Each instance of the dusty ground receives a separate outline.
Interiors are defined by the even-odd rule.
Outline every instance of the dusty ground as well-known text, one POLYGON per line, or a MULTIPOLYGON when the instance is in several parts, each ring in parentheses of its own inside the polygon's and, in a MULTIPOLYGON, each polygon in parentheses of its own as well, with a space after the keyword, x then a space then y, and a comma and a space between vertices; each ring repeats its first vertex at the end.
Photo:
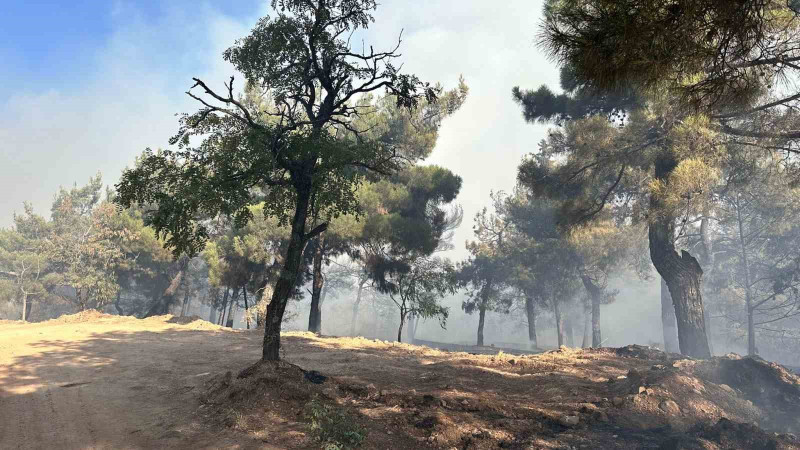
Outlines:
POLYGON ((773 431, 797 431, 800 426, 800 380, 776 366, 748 359, 720 358, 707 362, 685 360, 641 347, 589 350, 564 350, 537 355, 473 355, 357 338, 321 338, 305 333, 287 333, 283 339, 287 364, 250 366, 260 355, 260 332, 222 329, 205 321, 160 317, 143 320, 85 313, 39 324, 0 323, 0 448, 320 448, 309 433, 307 414, 309 402, 316 400, 346 414, 365 431, 364 448, 708 448, 800 448, 795 439, 738 423, 757 422, 773 431), (328 378, 321 384, 310 383, 303 373, 314 369, 328 378))

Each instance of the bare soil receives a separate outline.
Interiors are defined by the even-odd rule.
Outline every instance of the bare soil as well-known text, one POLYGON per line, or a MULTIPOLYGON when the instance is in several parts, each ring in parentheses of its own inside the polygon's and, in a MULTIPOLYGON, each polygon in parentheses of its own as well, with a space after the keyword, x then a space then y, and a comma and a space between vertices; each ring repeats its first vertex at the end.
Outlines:
POLYGON ((639 346, 592 350, 566 349, 535 355, 477 355, 360 338, 319 337, 308 333, 284 333, 284 363, 253 365, 260 358, 261 332, 225 329, 196 318, 157 317, 144 320, 86 312, 37 324, 0 322, 0 448, 51 448, 74 449, 105 448, 320 448, 308 429, 307 406, 314 399, 344 412, 366 431, 363 448, 555 449, 560 448, 632 448, 709 449, 761 448, 800 449, 800 441, 787 433, 800 431, 800 379, 775 364, 734 355, 698 362, 639 346))

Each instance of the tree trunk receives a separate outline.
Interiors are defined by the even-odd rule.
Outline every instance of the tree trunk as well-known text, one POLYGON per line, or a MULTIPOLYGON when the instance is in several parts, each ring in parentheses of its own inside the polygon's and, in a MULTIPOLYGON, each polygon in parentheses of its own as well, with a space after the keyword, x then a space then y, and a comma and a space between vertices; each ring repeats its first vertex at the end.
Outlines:
POLYGON ((187 315, 190 298, 190 293, 188 287, 188 282, 184 287, 185 289, 183 302, 181 312, 181 317, 183 317, 187 315))
POLYGON ((591 333, 591 311, 585 311, 584 316, 584 326, 582 344, 582 348, 586 348, 590 347, 590 342, 589 337, 591 333))
POLYGON ((120 304, 121 300, 121 289, 119 289, 117 293, 116 299, 114 304, 115 308, 120 316, 124 316, 124 311, 120 304))
POLYGON ((484 330, 486 310, 488 306, 489 298, 491 287, 492 282, 490 278, 485 284, 481 293, 481 296, 479 308, 479 321, 477 335, 477 346, 484 346, 484 330))
POLYGON ((27 320, 28 294, 23 292, 22 309, 21 320, 24 322, 28 321, 27 320))
POLYGON ((209 308, 209 317, 208 321, 212 323, 214 323, 214 318, 216 314, 216 308, 212 305, 210 305, 209 308))
POLYGON ((163 315, 168 313, 171 305, 175 304, 175 296, 183 281, 188 263, 188 258, 183 258, 180 263, 178 272, 173 277, 169 285, 161 296, 153 303, 144 316, 145 318, 158 315, 163 315))
POLYGON ((297 282, 302 262, 303 251, 308 238, 305 231, 306 223, 310 201, 312 186, 310 175, 306 175, 305 180, 297 184, 297 195, 295 213, 292 221, 291 232, 284 264, 274 289, 271 301, 267 308, 263 345, 262 360, 269 361, 278 361, 280 357, 280 334, 282 321, 288 301, 297 282))
POLYGON ((249 306, 248 302, 247 295, 246 287, 243 287, 242 289, 244 297, 245 309, 246 329, 250 330, 250 324, 251 322, 249 312, 249 306))
POLYGON ((677 324, 675 316, 675 311, 668 288, 664 279, 661 277, 661 316, 664 344, 665 351, 671 353, 679 353, 680 351, 678 340, 677 324))
POLYGON ((477 333, 477 346, 484 346, 484 329, 486 312, 486 308, 482 305, 479 309, 479 321, 477 333))
POLYGON ((324 278, 322 274, 322 265, 324 257, 324 232, 316 239, 316 248, 314 253, 313 266, 313 278, 312 287, 311 306, 309 316, 309 322, 308 331, 319 334, 321 329, 321 311, 320 298, 324 282, 324 278))
POLYGON ((534 300, 530 296, 526 296, 525 303, 528 326, 529 344, 531 348, 538 348, 537 336, 536 331, 536 314, 534 300))
POLYGON ((239 289, 235 288, 229 302, 227 318, 224 322, 224 326, 229 328, 233 328, 233 325, 235 317, 234 307, 237 303, 238 298, 239 294, 239 289))
POLYGON ((355 330, 359 308, 362 297, 363 287, 366 281, 367 280, 360 280, 359 283, 356 299, 353 305, 352 312, 351 326, 350 333, 351 336, 355 336, 355 330))
POLYGON ((591 302, 591 319, 592 341, 592 347, 598 348, 602 346, 602 340, 600 324, 600 308, 603 293, 601 288, 587 275, 582 275, 582 281, 585 288, 589 294, 591 302))
POLYGON ((564 346, 564 324, 563 319, 560 308, 559 302, 555 299, 553 299, 553 306, 556 325, 557 337, 557 342, 559 347, 564 346))
MULTIPOLYGON (((684 249, 680 255, 675 251, 674 240, 675 217, 669 213, 658 195, 650 195, 650 215, 656 219, 652 220, 649 226, 650 253, 653 264, 666 283, 672 299, 677 320, 679 344, 681 353, 696 358, 710 358, 711 355, 707 338, 701 286, 703 271, 696 259, 684 249)), ((667 184, 670 172, 676 167, 676 161, 670 156, 663 155, 655 162, 655 179, 667 184)))
POLYGON ((401 308, 400 320, 400 324, 398 329, 397 342, 402 342, 402 330, 405 323, 405 319, 406 313, 401 308))
POLYGON ((754 316, 752 289, 749 270, 749 265, 747 249, 739 199, 737 194, 735 205, 737 212, 737 216, 741 261, 743 270, 745 277, 745 307, 747 316, 748 324, 747 328, 748 332, 748 356, 755 356, 757 353, 755 337, 754 316))
POLYGON ((756 342, 754 314, 754 310, 747 304, 747 318, 748 322, 747 326, 748 330, 748 355, 753 356, 757 355, 758 351, 756 346, 756 342))
POLYGON ((573 323, 571 314, 567 313, 564 322, 564 331, 566 335, 566 345, 569 347, 574 347, 574 336, 573 323))
POLYGON ((225 291, 223 295, 223 300, 219 311, 219 315, 216 323, 219 325, 223 325, 224 316, 227 309, 229 293, 229 287, 226 286, 225 291))

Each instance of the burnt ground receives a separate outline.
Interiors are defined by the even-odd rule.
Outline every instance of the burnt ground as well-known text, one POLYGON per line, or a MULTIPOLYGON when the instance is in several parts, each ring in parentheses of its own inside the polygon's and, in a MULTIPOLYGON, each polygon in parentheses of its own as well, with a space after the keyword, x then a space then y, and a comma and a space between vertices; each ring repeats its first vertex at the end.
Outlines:
POLYGON ((800 443, 790 433, 800 431, 800 380, 781 367, 761 360, 731 355, 698 362, 637 345, 618 349, 565 349, 533 355, 477 355, 360 338, 319 337, 308 333, 284 333, 284 363, 252 365, 260 356, 261 332, 223 329, 202 320, 165 316, 145 320, 85 313, 39 324, 1 323, 0 332, 0 448, 142 448, 321 448, 309 424, 313 404, 357 429, 362 448, 528 449, 533 448, 655 448, 688 449, 766 448, 800 449, 800 443))

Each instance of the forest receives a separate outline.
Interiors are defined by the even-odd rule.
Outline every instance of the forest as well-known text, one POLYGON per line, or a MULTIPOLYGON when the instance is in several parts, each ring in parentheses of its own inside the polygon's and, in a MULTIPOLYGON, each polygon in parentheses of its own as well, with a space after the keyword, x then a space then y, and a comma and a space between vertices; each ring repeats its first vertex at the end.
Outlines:
POLYGON ((440 346, 460 346, 473 353, 565 351, 608 347, 608 338, 633 325, 661 331, 656 342, 633 342, 698 362, 731 352, 800 368, 800 68, 800 6, 793 1, 655 0, 545 0, 540 23, 530 24, 535 44, 560 71, 558 85, 541 84, 532 76, 525 85, 507 87, 508 99, 519 111, 518 121, 547 128, 546 138, 528 147, 515 172, 494 174, 516 180, 512 191, 486 189, 479 213, 466 218, 458 196, 468 179, 441 165, 429 163, 441 131, 472 97, 469 72, 451 87, 404 71, 400 30, 395 45, 383 50, 351 41, 354 32, 374 25, 375 0, 271 0, 272 11, 220 56, 236 70, 222 87, 194 77, 186 94, 197 107, 179 115, 172 139, 142 150, 120 174, 101 174, 55 192, 49 212, 26 205, 0 233, 0 318, 15 322, 42 322, 93 310, 113 316, 194 318, 232 329, 256 330, 261 362, 292 360, 281 332, 306 330, 317 337, 346 336, 440 346), (626 302, 657 302, 661 320, 636 324, 606 314, 623 296, 626 302), (467 243, 453 238, 461 226, 473 229, 467 243))

